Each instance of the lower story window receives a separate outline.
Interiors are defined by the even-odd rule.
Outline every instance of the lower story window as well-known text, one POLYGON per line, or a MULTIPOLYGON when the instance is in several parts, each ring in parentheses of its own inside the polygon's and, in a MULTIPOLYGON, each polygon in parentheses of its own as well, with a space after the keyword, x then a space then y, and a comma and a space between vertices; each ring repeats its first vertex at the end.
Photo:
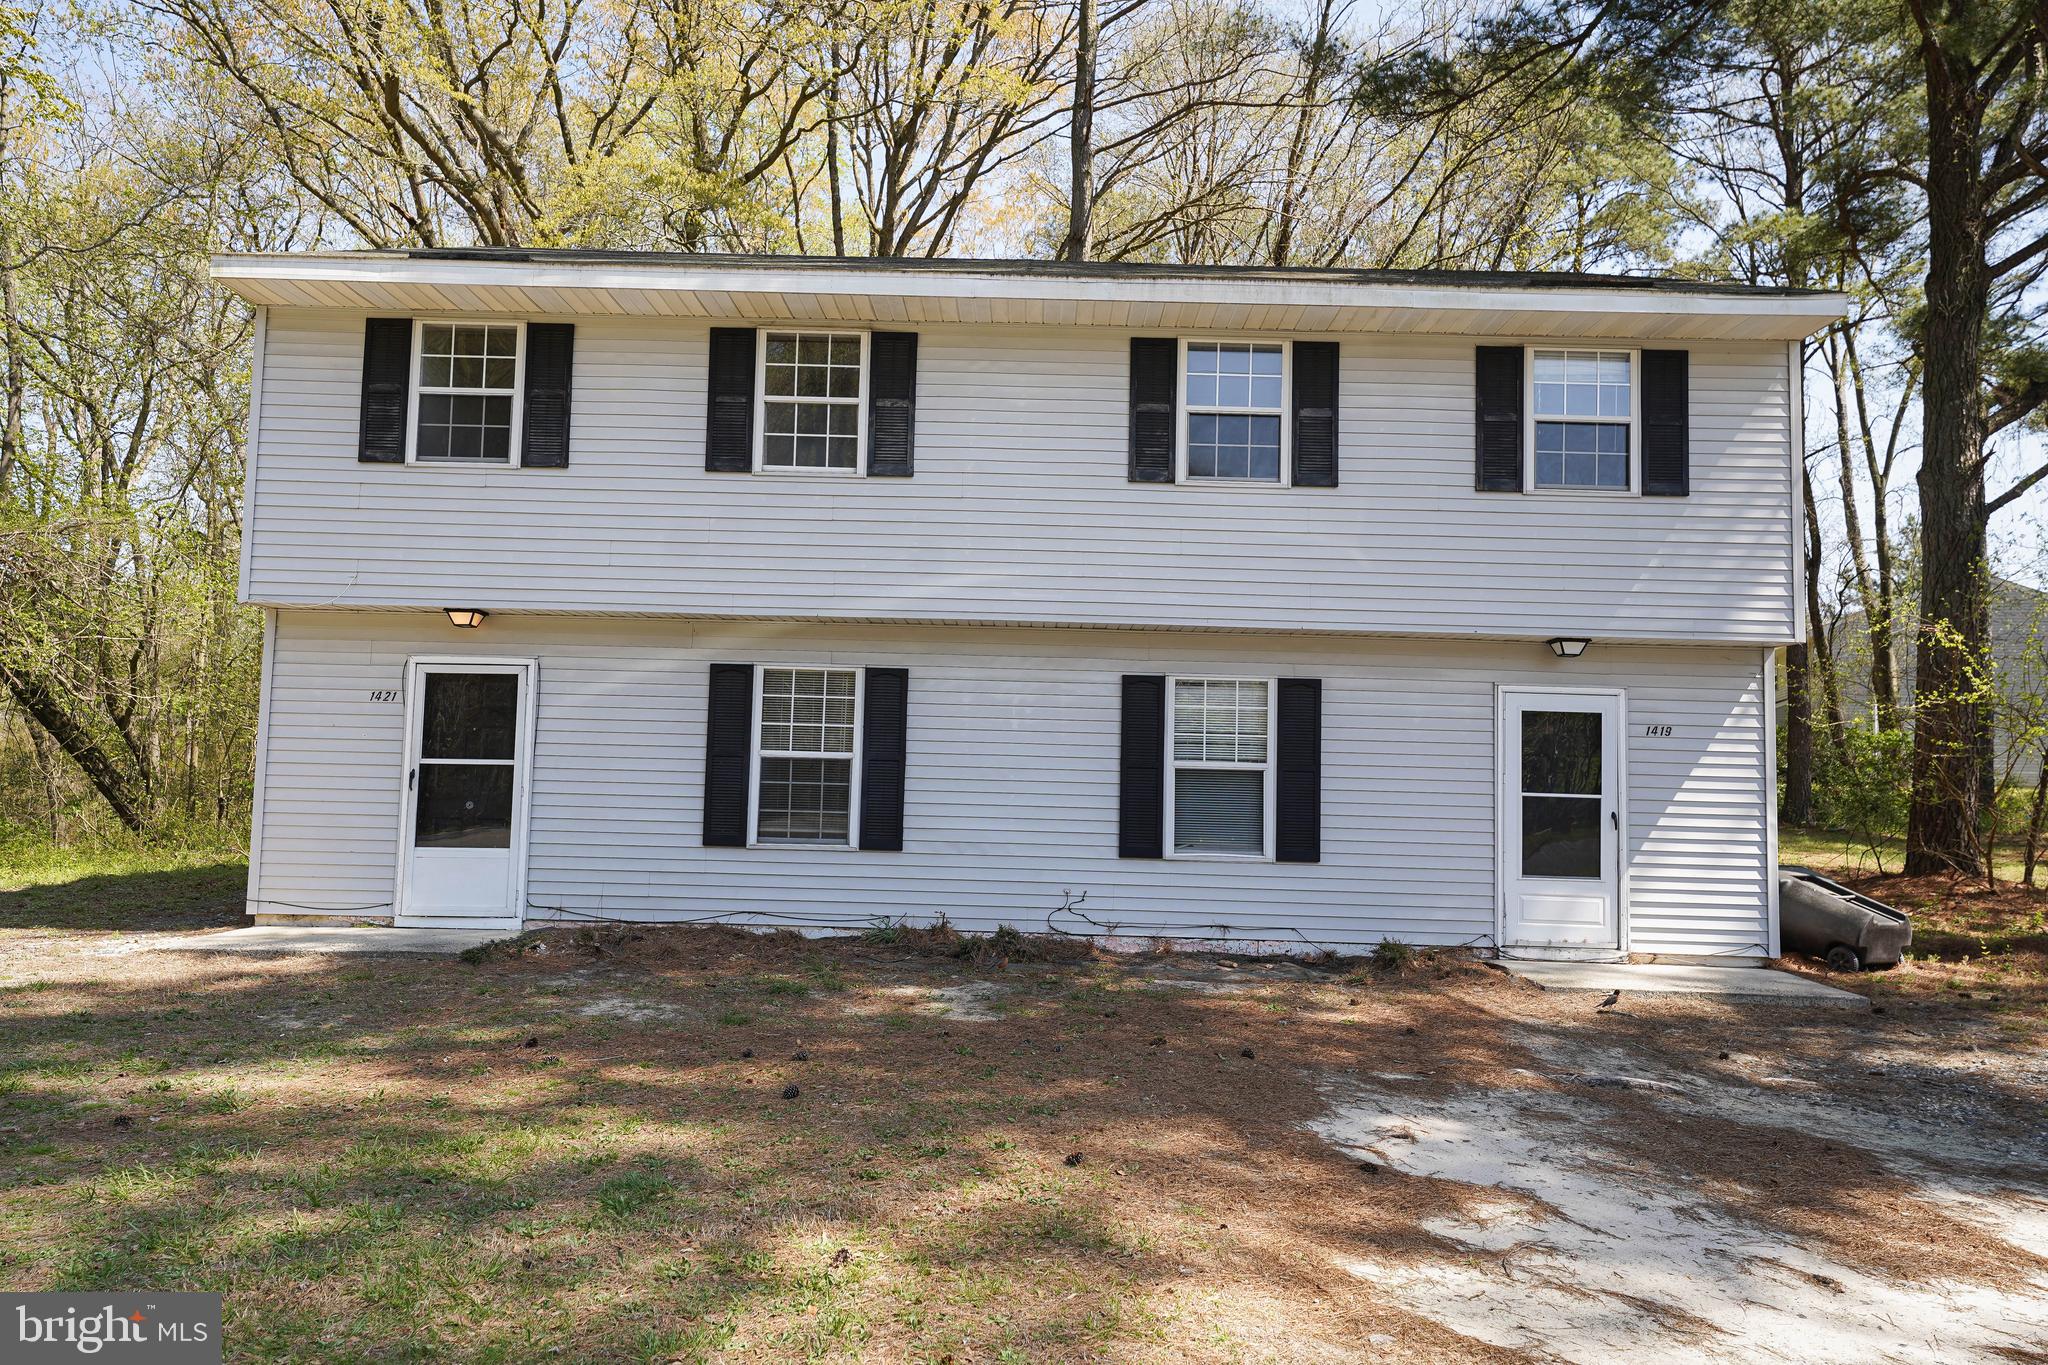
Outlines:
POLYGON ((1174 852, 1259 856, 1267 855, 1270 763, 1270 685, 1266 680, 1174 679, 1171 742, 1173 846, 1174 852))
POLYGON ((759 670, 759 727, 757 737, 756 841, 850 845, 855 773, 854 757, 858 670, 765 667, 759 670))

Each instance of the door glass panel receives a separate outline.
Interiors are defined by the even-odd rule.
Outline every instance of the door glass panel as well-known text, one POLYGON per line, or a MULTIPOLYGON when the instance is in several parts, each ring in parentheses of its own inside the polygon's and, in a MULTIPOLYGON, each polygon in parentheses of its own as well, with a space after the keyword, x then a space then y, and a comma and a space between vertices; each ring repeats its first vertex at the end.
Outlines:
POLYGON ((419 848, 509 849, 513 804, 513 767, 509 764, 448 764, 423 762, 419 768, 414 845, 419 848))
POLYGON ((421 758, 426 759, 510 759, 514 758, 519 678, 514 674, 476 674, 431 672, 424 675, 421 758))
POLYGON ((1522 713, 1522 791, 1529 793, 1598 796, 1602 793, 1602 716, 1595 712, 1565 712, 1528 710, 1522 713))
POLYGON ((1603 876, 1601 854, 1601 820, 1603 801, 1597 797, 1526 795, 1522 796, 1523 876, 1597 879, 1603 876))

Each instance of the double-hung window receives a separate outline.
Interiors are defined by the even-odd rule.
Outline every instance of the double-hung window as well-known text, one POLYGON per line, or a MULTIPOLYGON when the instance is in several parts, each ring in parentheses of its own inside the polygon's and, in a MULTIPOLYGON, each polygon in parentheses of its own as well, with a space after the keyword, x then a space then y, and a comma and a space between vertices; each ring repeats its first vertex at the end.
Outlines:
POLYGON ((868 335, 861 331, 766 330, 761 333, 757 469, 768 471, 853 474, 861 473, 867 385, 868 335))
POLYGON ((1635 352, 1626 350, 1531 348, 1530 355, 1532 477, 1529 486, 1539 490, 1581 490, 1625 493, 1635 486, 1637 387, 1634 381, 1635 352))
POLYGON ((1199 678, 1172 679, 1169 779, 1170 848, 1176 855, 1270 857, 1272 822, 1271 684, 1266 680, 1199 678))
POLYGON ((1182 440, 1181 477, 1184 481, 1223 481, 1281 483, 1287 482, 1288 437, 1286 417, 1286 343, 1191 339, 1182 342, 1182 440))
POLYGON ((423 320, 416 321, 413 460, 420 463, 516 464, 524 324, 423 320))
POLYGON ((834 846, 853 845, 860 680, 859 669, 758 667, 758 724, 756 732, 754 842, 762 844, 795 843, 834 846))

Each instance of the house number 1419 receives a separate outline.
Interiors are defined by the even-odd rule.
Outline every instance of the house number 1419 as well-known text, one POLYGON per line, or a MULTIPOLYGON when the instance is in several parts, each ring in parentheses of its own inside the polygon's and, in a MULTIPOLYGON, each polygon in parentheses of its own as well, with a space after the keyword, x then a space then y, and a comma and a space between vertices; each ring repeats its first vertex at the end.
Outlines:
POLYGON ((1644 727, 1642 733, 1644 737, 1663 738, 1671 737, 1673 733, 1673 726, 1669 724, 1649 724, 1644 727))

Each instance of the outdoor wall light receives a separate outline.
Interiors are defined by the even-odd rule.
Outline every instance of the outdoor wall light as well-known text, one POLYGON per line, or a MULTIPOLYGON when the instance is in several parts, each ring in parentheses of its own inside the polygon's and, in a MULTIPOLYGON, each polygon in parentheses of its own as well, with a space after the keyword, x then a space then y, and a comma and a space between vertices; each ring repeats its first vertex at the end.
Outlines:
POLYGON ((488 612, 481 609, 445 608, 445 612, 451 624, 457 628, 472 629, 479 627, 488 616, 488 612))
POLYGON ((1576 658, 1582 655, 1590 643, 1589 639, 1558 637, 1547 641, 1548 646, 1555 656, 1562 658, 1576 658))

